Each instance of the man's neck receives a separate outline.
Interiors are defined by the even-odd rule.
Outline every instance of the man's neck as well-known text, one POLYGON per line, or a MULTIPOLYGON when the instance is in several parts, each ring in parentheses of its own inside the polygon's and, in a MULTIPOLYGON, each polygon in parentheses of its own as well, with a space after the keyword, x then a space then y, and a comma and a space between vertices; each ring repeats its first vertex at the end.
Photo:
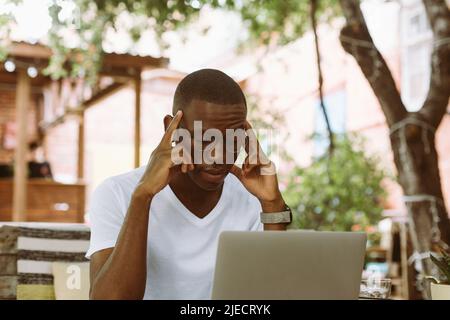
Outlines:
POLYGON ((217 204, 222 194, 223 186, 215 190, 205 190, 201 188, 191 180, 187 174, 179 174, 173 178, 169 185, 176 196, 185 207, 199 218, 204 218, 217 204))

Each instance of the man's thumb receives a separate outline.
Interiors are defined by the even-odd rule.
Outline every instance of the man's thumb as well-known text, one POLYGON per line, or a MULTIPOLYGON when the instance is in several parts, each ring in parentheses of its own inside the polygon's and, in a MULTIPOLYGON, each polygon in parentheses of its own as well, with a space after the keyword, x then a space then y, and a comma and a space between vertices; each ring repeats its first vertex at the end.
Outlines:
POLYGON ((241 180, 243 176, 242 169, 235 165, 233 165, 230 171, 233 175, 234 175, 240 180, 241 180))

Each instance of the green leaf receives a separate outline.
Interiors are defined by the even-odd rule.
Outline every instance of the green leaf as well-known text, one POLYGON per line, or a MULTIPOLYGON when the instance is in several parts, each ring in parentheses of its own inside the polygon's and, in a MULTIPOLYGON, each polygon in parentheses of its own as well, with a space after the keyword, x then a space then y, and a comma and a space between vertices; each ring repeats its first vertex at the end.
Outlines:
MULTIPOLYGON (((370 226, 378 223, 381 218, 386 192, 383 188, 382 181, 389 178, 384 169, 379 166, 381 162, 378 156, 366 154, 363 150, 365 142, 361 137, 353 134, 348 136, 344 135, 336 137, 336 148, 332 157, 325 156, 314 160, 308 168, 295 168, 285 179, 289 180, 283 194, 288 204, 292 209, 296 218, 296 227, 304 229, 331 230, 351 231, 353 227, 363 231, 370 226)), ((373 236, 374 241, 378 238, 373 236)))

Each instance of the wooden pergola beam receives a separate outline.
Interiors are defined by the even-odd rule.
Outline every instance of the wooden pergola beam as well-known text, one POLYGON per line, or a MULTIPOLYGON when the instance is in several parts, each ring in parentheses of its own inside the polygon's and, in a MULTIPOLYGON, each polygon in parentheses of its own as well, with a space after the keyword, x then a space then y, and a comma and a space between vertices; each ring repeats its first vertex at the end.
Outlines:
POLYGON ((38 44, 31 44, 24 42, 14 42, 7 48, 8 56, 14 56, 26 58, 41 59, 48 59, 52 56, 52 52, 49 47, 38 44))
POLYGON ((14 169, 13 192, 13 204, 12 221, 26 221, 27 199, 27 177, 28 179, 27 158, 28 146, 27 135, 28 123, 27 123, 30 98, 30 80, 25 70, 19 70, 18 73, 16 97, 16 115, 17 131, 16 135, 17 139, 14 157, 14 169))
POLYGON ((70 116, 78 115, 80 113, 79 110, 72 110, 68 112, 67 112, 60 116, 59 116, 51 122, 42 124, 39 126, 45 131, 47 131, 59 125, 60 124, 64 123, 65 120, 70 116))
POLYGON ((166 58, 158 58, 147 56, 136 56, 125 54, 109 53, 104 54, 103 63, 104 66, 117 67, 127 67, 132 66, 139 69, 145 68, 150 66, 167 67, 169 60, 166 58))
POLYGON ((135 80, 135 116, 134 123, 135 121, 134 144, 134 167, 137 168, 140 166, 140 154, 141 132, 141 88, 142 86, 140 73, 139 71, 139 76, 135 80))
POLYGON ((85 143, 85 114, 84 109, 81 113, 81 119, 79 120, 78 129, 78 144, 77 165, 77 175, 79 180, 85 179, 84 178, 84 165, 85 143))
POLYGON ((75 108, 67 108, 65 113, 55 119, 51 122, 42 124, 41 126, 44 130, 48 130, 64 122, 66 118, 70 116, 84 113, 85 110, 94 105, 109 97, 122 88, 128 84, 126 83, 117 83, 115 82, 95 94, 89 99, 83 102, 79 107, 75 108))
POLYGON ((119 82, 115 82, 110 85, 96 93, 90 98, 84 102, 83 103, 83 110, 85 110, 92 106, 92 105, 100 103, 102 101, 115 93, 127 85, 128 83, 124 82, 118 83, 119 82))
MULTIPOLYGON (((167 67, 169 60, 166 58, 158 58, 147 56, 135 56, 128 54, 104 53, 102 65, 105 70, 112 68, 137 68, 141 69, 149 67, 167 67)), ((51 49, 49 47, 39 44, 31 44, 24 42, 14 42, 7 48, 8 56, 12 57, 30 59, 40 59, 49 60, 53 54, 51 49)))

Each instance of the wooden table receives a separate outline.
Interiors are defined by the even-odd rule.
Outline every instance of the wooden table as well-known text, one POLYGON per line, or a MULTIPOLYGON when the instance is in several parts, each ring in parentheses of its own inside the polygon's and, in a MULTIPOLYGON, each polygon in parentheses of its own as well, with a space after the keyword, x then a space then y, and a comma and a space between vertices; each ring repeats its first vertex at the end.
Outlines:
MULTIPOLYGON (((27 204, 26 221, 49 222, 65 222, 80 223, 84 222, 85 206, 85 184, 80 182, 72 184, 61 183, 46 179, 29 179, 27 182, 27 204)), ((13 183, 12 179, 0 179, 0 221, 12 221, 12 216, 13 183)))

